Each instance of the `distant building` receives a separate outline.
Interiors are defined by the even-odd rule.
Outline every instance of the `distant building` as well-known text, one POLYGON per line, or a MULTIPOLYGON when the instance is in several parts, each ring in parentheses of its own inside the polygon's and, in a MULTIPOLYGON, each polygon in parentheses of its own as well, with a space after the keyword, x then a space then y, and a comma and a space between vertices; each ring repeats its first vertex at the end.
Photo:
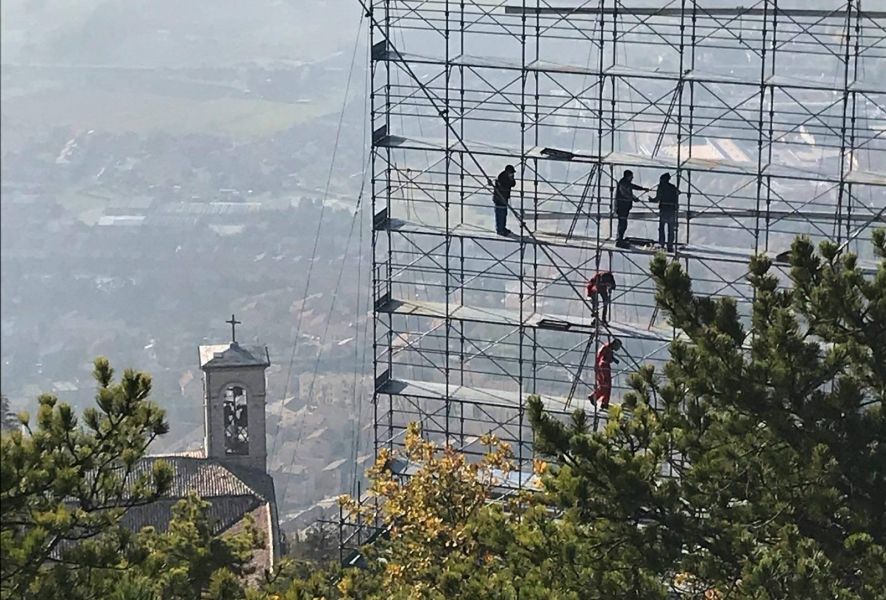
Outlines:
POLYGON ((178 454, 149 456, 140 462, 136 474, 150 472, 154 462, 161 459, 170 465, 174 473, 171 489, 164 498, 146 505, 129 509, 122 523, 134 531, 150 525, 161 531, 166 530, 172 517, 172 506, 193 491, 212 505, 209 510, 217 533, 238 531, 249 513, 253 516, 257 527, 264 532, 265 546, 254 552, 254 562, 258 573, 270 568, 283 553, 273 478, 267 472, 265 404, 266 385, 265 370, 271 365, 266 346, 242 346, 233 341, 229 344, 199 346, 200 367, 203 372, 204 404, 204 445, 201 451, 178 454))

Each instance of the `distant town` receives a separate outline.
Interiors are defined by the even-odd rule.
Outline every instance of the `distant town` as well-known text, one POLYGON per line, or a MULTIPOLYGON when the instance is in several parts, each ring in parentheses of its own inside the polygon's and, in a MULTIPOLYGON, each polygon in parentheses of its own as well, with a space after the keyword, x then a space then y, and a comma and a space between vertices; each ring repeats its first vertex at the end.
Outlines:
POLYGON ((268 397, 269 470, 276 480, 283 527, 310 522, 362 476, 372 445, 365 374, 371 370, 371 354, 366 351, 369 302, 360 272, 368 276, 367 210, 357 210, 366 156, 363 142, 365 59, 357 57, 346 101, 354 40, 317 48, 318 58, 302 61, 283 56, 262 61, 216 62, 205 56, 175 67, 142 68, 137 60, 102 61, 101 57, 45 53, 40 61, 25 52, 2 66, 2 204, 0 210, 2 292, 2 390, 15 410, 32 409, 39 393, 54 393, 80 410, 93 403, 92 359, 104 354, 119 368, 133 367, 153 375, 155 400, 167 411, 173 431, 158 442, 155 452, 181 452, 201 446, 203 433, 201 381, 197 345, 227 342, 230 332, 224 321, 236 312, 242 337, 268 345, 271 357, 268 397), (339 141, 333 169, 330 159, 337 136, 339 141))

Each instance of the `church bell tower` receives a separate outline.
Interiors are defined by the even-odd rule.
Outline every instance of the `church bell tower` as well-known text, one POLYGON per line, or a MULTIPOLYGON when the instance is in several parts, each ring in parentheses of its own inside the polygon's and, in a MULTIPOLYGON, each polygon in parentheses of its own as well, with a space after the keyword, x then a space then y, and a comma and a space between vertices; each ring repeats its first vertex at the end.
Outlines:
POLYGON ((206 457, 224 463, 267 472, 266 421, 265 415, 266 397, 266 378, 265 371, 270 365, 267 346, 242 346, 236 340, 236 326, 241 323, 232 316, 230 321, 232 337, 230 344, 199 346, 199 352, 201 369, 203 373, 204 405, 204 452, 206 457))

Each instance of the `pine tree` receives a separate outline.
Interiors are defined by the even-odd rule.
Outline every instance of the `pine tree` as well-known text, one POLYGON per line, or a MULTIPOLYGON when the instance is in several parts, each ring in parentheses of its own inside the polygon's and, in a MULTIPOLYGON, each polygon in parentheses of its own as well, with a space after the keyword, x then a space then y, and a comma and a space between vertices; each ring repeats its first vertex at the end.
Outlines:
POLYGON ((163 410, 149 400, 152 382, 148 375, 128 369, 117 383, 107 359, 96 359, 94 375, 98 383, 97 407, 85 410, 81 425, 70 406, 49 395, 40 396, 35 428, 25 414, 25 430, 3 435, 0 462, 0 598, 159 600, 237 600, 245 598, 243 576, 249 574, 253 548, 259 546, 261 535, 249 518, 240 534, 214 535, 207 503, 192 495, 173 506, 173 519, 164 533, 148 528, 136 533, 119 526, 124 515, 132 507, 157 500, 169 489, 172 474, 168 465, 156 460, 151 473, 137 474, 136 466, 154 439, 168 431, 163 410))
POLYGON ((134 468, 152 440, 168 430, 162 410, 147 399, 151 388, 150 376, 127 369, 120 382, 113 382, 113 370, 105 358, 95 360, 94 376, 98 383, 97 408, 85 410, 82 428, 71 407, 50 395, 40 395, 35 429, 27 413, 23 415, 26 432, 17 431, 3 436, 0 484, 0 590, 18 597, 33 589, 40 573, 47 565, 68 562, 81 566, 87 561, 99 566, 111 556, 109 551, 87 553, 81 543, 115 527, 129 507, 154 500, 166 490, 170 481, 170 470, 159 464, 150 475, 134 475, 134 468))
POLYGON ((865 278, 855 256, 826 241, 817 251, 807 238, 796 239, 790 254, 789 288, 782 288, 769 260, 760 256, 751 260, 749 278, 755 296, 747 330, 735 299, 697 297, 682 266, 659 255, 651 263, 658 305, 687 340, 674 341, 662 376, 646 365, 632 378, 622 406, 613 406, 605 431, 592 432, 587 415, 579 412, 565 425, 545 413, 538 398, 530 400, 530 418, 535 431, 536 450, 558 463, 544 480, 549 498, 586 527, 603 572, 595 574, 594 586, 610 570, 629 586, 622 598, 655 597, 640 588, 655 583, 657 597, 676 590, 684 597, 768 600, 872 600, 886 598, 886 418, 886 247, 883 230, 874 234, 875 249, 881 261, 873 279, 865 278), (662 465, 668 466, 675 477, 662 477, 662 465))
MULTIPOLYGON (((149 593, 151 599, 178 600, 199 600, 203 598, 218 600, 239 600, 245 597, 244 576, 254 573, 254 567, 251 563, 253 550, 262 544, 262 534, 255 526, 251 515, 247 515, 242 532, 220 536, 213 534, 213 523, 209 513, 209 503, 192 494, 187 498, 179 501, 173 508, 173 517, 167 530, 161 533, 150 527, 144 529, 135 536, 129 554, 134 558, 127 563, 131 587, 149 593)), ((111 592, 120 588, 113 573, 105 571, 103 582, 111 592)), ((94 590, 100 586, 94 577, 89 585, 94 590)))
POLYGON ((112 598, 123 600, 242 600, 247 597, 244 576, 252 574, 252 551, 262 542, 262 536, 249 517, 243 530, 234 534, 214 535, 208 504, 193 494, 172 506, 173 517, 166 531, 160 532, 149 526, 139 532, 128 532, 125 538, 116 537, 122 530, 110 530, 82 543, 76 555, 68 557, 64 564, 41 570, 34 583, 41 598, 63 598, 67 600, 86 600, 112 598), (108 549, 113 550, 102 561, 88 560, 92 556, 100 556, 108 549))
POLYGON ((12 412, 9 401, 6 395, 0 394, 0 431, 5 433, 15 431, 19 426, 19 422, 17 416, 12 412))

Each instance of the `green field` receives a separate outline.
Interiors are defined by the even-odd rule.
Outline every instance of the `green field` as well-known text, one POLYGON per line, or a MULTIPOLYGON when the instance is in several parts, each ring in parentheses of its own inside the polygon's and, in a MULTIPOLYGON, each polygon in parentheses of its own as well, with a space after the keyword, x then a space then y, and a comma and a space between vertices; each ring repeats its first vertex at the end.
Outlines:
POLYGON ((66 89, 42 91, 7 99, 4 103, 3 113, 17 128, 37 130, 50 126, 70 126, 80 130, 145 133, 202 133, 241 136, 262 136, 269 135, 334 111, 340 106, 341 98, 329 97, 316 98, 309 102, 289 103, 233 98, 203 100, 165 95, 101 90, 66 89))

